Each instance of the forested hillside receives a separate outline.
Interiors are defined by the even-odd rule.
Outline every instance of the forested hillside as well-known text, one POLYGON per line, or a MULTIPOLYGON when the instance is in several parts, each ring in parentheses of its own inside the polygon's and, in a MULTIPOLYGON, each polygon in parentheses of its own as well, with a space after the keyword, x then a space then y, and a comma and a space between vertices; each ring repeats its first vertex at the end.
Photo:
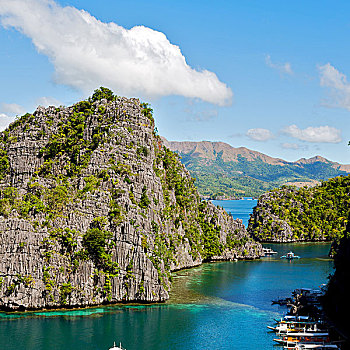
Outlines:
POLYGON ((248 231, 254 235, 259 241, 280 241, 284 242, 291 241, 329 241, 338 240, 343 236, 350 210, 350 176, 342 176, 325 181, 320 185, 310 188, 305 187, 299 188, 288 186, 284 186, 280 189, 274 190, 266 193, 260 197, 249 222, 248 231))
POLYGON ((341 175, 347 175, 350 170, 350 166, 332 162, 322 157, 318 156, 308 159, 303 158, 295 162, 290 162, 277 158, 273 158, 259 152, 253 151, 243 147, 235 148, 223 142, 177 142, 164 140, 166 145, 181 156, 181 161, 196 180, 196 186, 202 196, 214 198, 220 197, 237 198, 246 196, 257 197, 269 190, 285 185, 295 185, 299 187, 306 185, 312 186, 324 180, 341 175))

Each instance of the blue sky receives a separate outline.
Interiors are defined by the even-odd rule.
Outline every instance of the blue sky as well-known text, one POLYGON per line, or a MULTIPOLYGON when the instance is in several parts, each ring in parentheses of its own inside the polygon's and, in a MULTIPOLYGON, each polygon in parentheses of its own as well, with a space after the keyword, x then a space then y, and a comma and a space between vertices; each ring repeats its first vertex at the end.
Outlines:
POLYGON ((292 161, 304 157, 319 155, 341 163, 350 163, 349 151, 350 91, 350 53, 348 41, 350 30, 350 3, 346 1, 149 1, 129 1, 103 0, 98 1, 0 0, 0 78, 0 127, 4 128, 15 116, 35 109, 37 105, 60 104, 69 105, 90 95, 94 89, 102 85, 112 88, 117 94, 140 98, 153 106, 159 133, 170 140, 223 141, 235 147, 243 146, 292 161))

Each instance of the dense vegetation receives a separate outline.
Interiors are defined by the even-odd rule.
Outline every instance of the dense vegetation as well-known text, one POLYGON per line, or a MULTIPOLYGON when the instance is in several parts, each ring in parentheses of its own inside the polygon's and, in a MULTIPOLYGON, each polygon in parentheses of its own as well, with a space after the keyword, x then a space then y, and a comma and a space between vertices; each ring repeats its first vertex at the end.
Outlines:
POLYGON ((244 156, 238 156, 238 162, 226 161, 222 160, 222 152, 217 152, 215 160, 210 160, 188 154, 181 153, 182 162, 196 180, 196 185, 201 195, 213 198, 220 196, 240 198, 244 196, 257 197, 269 190, 280 187, 288 182, 307 182, 324 180, 341 175, 347 175, 346 172, 333 168, 331 162, 324 162, 318 161, 314 163, 298 165, 291 163, 287 163, 284 165, 275 165, 269 164, 260 159, 248 161, 244 156))
POLYGON ((15 298, 20 288, 26 288, 26 295, 39 292, 45 306, 70 305, 84 303, 94 304, 119 300, 164 300, 170 287, 172 269, 201 264, 202 260, 222 259, 231 253, 231 257, 258 257, 260 246, 246 235, 244 228, 221 209, 215 208, 211 203, 201 202, 194 180, 179 161, 179 156, 164 146, 156 130, 150 106, 137 100, 115 96, 111 90, 100 87, 89 99, 77 103, 70 107, 40 107, 32 114, 27 114, 19 118, 0 134, 0 223, 4 224, 0 233, 1 237, 9 237, 7 222, 12 220, 26 229, 19 230, 24 238, 17 242, 17 233, 12 241, 14 254, 7 260, 26 257, 29 250, 30 260, 34 257, 39 268, 30 269, 31 263, 18 264, 23 267, 23 274, 17 274, 17 264, 11 264, 16 273, 8 273, 0 283, 0 294, 5 291, 6 298, 15 298), (84 275, 87 291, 80 282, 84 275))
MULTIPOLYGON (((181 225, 185 230, 185 238, 189 241, 191 248, 191 254, 195 260, 200 256, 205 260, 209 260, 216 256, 220 256, 226 248, 236 248, 243 247, 247 240, 246 236, 242 239, 229 237, 225 243, 220 241, 220 234, 221 228, 217 222, 217 215, 210 212, 210 208, 208 202, 201 202, 196 188, 194 185, 194 179, 187 176, 183 173, 179 158, 176 154, 165 147, 157 151, 157 156, 154 163, 154 169, 156 174, 160 177, 162 182, 165 201, 164 218, 173 220, 177 226, 181 225), (175 191, 176 202, 171 203, 169 195, 171 189, 175 191), (231 243, 234 238, 234 244, 231 243)), ((169 252, 173 251, 170 241, 169 252)), ((175 240, 181 240, 181 237, 174 237, 175 240)))
POLYGON ((270 241, 279 240, 286 232, 290 230, 290 240, 297 241, 309 240, 313 241, 322 240, 332 241, 337 240, 343 237, 348 218, 350 211, 350 176, 340 176, 321 183, 323 184, 311 188, 305 187, 299 189, 294 187, 284 186, 280 189, 273 190, 265 194, 260 198, 257 206, 254 210, 253 214, 250 220, 248 230, 257 238, 262 241, 270 241))

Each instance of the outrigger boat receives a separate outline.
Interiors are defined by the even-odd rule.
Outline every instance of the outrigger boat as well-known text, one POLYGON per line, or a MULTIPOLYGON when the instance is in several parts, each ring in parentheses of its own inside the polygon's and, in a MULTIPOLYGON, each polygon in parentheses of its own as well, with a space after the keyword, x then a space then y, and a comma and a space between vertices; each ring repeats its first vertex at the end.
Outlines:
POLYGON ((301 316, 287 315, 285 316, 279 320, 275 319, 276 324, 277 323, 288 322, 310 322, 314 323, 316 321, 312 321, 312 318, 309 316, 301 316))
POLYGON ((286 323, 284 322, 285 323, 280 323, 276 326, 275 327, 267 326, 269 329, 279 334, 282 333, 309 332, 316 333, 324 332, 324 330, 319 328, 317 323, 315 322, 307 324, 303 323, 293 322, 286 323))
POLYGON ((281 258, 284 258, 288 260, 299 259, 300 259, 300 256, 295 255, 291 250, 290 252, 289 252, 285 255, 281 256, 281 258))
POLYGON ((325 290, 320 289, 302 288, 297 288, 299 289, 295 289, 292 293, 293 296, 300 295, 307 297, 320 297, 324 295, 325 294, 325 290))
POLYGON ((326 343, 330 341, 328 332, 320 333, 322 332, 296 332, 294 333, 287 333, 279 338, 273 339, 274 341, 283 345, 289 344, 291 345, 295 345, 298 343, 305 343, 322 344, 326 343))
POLYGON ((325 290, 320 289, 300 288, 299 289, 295 289, 292 293, 293 297, 300 296, 304 297, 307 301, 309 303, 315 304, 319 304, 319 301, 321 297, 325 294, 325 290))
POLYGON ((264 257, 265 256, 269 256, 279 253, 275 251, 270 248, 263 248, 264 257))
POLYGON ((299 343, 295 345, 286 344, 288 345, 283 347, 285 348, 283 349, 290 350, 335 350, 339 349, 338 345, 334 344, 319 344, 309 343, 311 344, 303 343, 299 343))
POLYGON ((118 345, 117 347, 114 341, 113 347, 108 350, 126 350, 126 349, 122 347, 121 342, 118 348, 118 345))

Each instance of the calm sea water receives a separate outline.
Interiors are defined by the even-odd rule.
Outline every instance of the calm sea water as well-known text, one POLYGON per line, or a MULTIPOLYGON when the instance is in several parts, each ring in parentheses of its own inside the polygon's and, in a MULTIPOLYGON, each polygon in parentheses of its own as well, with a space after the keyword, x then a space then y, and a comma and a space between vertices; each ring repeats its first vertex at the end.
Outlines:
POLYGON ((242 220, 244 225, 247 226, 250 215, 252 212, 252 208, 257 205, 257 200, 214 200, 212 201, 214 205, 223 207, 228 213, 232 214, 233 218, 237 220, 237 218, 242 220))
MULTIPOLYGON (((258 261, 246 261, 205 264, 197 268, 178 272, 175 276, 170 300, 164 304, 142 306, 138 305, 103 307, 73 311, 41 312, 21 314, 12 314, 0 313, 0 349, 51 349, 90 349, 107 350, 113 343, 121 341, 123 346, 128 350, 143 349, 147 350, 182 349, 235 349, 240 350, 267 349, 277 349, 273 345, 273 335, 266 331, 273 318, 283 314, 285 309, 271 304, 271 300, 277 297, 286 297, 297 287, 316 287, 325 282, 332 269, 332 263, 327 257, 329 244, 297 244, 295 245, 269 245, 280 253, 277 258, 264 258, 258 261), (303 258, 290 262, 278 258, 291 249, 303 258)), ((246 211, 246 201, 242 201, 246 211)))

